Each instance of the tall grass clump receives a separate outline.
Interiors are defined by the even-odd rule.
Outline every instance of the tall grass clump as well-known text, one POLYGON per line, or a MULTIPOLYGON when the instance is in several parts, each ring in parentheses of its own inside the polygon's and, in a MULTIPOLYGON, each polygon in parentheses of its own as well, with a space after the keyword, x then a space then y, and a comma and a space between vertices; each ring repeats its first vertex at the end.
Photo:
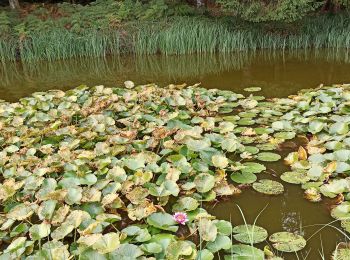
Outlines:
POLYGON ((73 58, 82 57, 91 57, 104 56, 108 54, 115 54, 119 53, 120 48, 119 44, 120 40, 119 32, 115 31, 104 32, 92 31, 85 31, 80 34, 75 34, 63 29, 57 29, 59 30, 54 30, 47 33, 36 33, 31 35, 27 38, 19 43, 18 49, 19 49, 21 59, 25 61, 37 60, 39 59, 52 60, 73 58))
POLYGON ((219 20, 216 21, 207 19, 189 18, 181 18, 169 22, 164 26, 159 28, 155 32, 154 27, 150 26, 138 31, 134 40, 135 53, 140 54, 155 54, 155 53, 170 54, 210 53, 219 52, 228 52, 238 50, 256 49, 253 39, 254 33, 235 30, 231 30, 227 24, 219 20))
POLYGON ((328 16, 324 15, 306 18, 298 23, 278 25, 255 24, 224 18, 211 18, 200 16, 189 17, 183 16, 157 20, 159 21, 129 22, 119 27, 106 29, 82 29, 77 32, 63 28, 56 28, 30 32, 23 37, 12 35, 5 38, 0 36, 0 55, 1 61, 19 59, 23 61, 64 59, 82 57, 102 57, 110 54, 133 53, 138 55, 159 54, 171 55, 178 54, 207 53, 225 53, 237 51, 253 51, 262 49, 271 51, 280 50, 319 49, 350 50, 350 18, 344 15, 328 16))
POLYGON ((0 58, 1 62, 5 62, 6 60, 15 61, 16 59, 17 47, 16 42, 14 39, 10 38, 11 39, 0 39, 0 58))
POLYGON ((166 25, 155 30, 154 26, 149 26, 137 32, 134 44, 134 49, 137 54, 152 54, 156 53, 169 54, 175 54, 204 53, 241 51, 262 49, 273 50, 284 50, 332 48, 333 49, 350 49, 350 23, 349 19, 342 16, 332 18, 320 16, 304 21, 305 25, 301 26, 296 32, 290 33, 283 30, 270 32, 261 25, 252 26, 248 23, 246 28, 237 26, 226 20, 219 19, 215 20, 211 19, 186 18, 182 18, 170 21, 166 25))

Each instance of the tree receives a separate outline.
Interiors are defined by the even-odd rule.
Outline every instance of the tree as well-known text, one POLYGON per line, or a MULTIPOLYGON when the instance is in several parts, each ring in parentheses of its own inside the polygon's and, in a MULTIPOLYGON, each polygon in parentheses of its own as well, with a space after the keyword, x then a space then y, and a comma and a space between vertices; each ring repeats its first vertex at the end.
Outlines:
POLYGON ((216 0, 221 5, 222 9, 231 13, 236 16, 238 16, 245 20, 256 22, 271 21, 286 21, 288 22, 297 20, 320 7, 322 5, 322 1, 308 0, 268 0, 264 1, 258 0, 216 0))
POLYGON ((345 10, 350 8, 350 0, 215 0, 221 6, 222 10, 232 15, 237 16, 245 20, 254 22, 277 21, 282 21, 291 22, 302 18, 308 14, 316 11, 331 12, 335 13, 340 10, 345 10))
POLYGON ((17 0, 9 0, 9 4, 11 9, 19 9, 20 8, 19 1, 17 0))

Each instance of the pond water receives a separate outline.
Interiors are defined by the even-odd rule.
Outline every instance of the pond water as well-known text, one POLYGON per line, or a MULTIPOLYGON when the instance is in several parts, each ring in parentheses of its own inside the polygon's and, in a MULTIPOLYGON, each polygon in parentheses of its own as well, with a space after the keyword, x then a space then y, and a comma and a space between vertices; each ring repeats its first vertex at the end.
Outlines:
MULTIPOLYGON (((141 84, 155 82, 162 86, 171 83, 181 83, 185 82, 189 84, 201 82, 204 87, 226 89, 241 93, 245 87, 257 86, 262 87, 261 95, 268 97, 284 97, 296 93, 299 89, 316 87, 321 83, 327 84, 336 83, 350 83, 350 59, 348 53, 341 51, 335 53, 326 51, 313 53, 301 51, 290 53, 266 53, 262 52, 252 53, 236 53, 221 55, 154 56, 140 57, 131 56, 123 57, 109 57, 104 59, 90 58, 50 62, 39 62, 32 64, 5 63, 1 65, 0 76, 0 99, 15 101, 36 91, 43 91, 51 89, 61 89, 66 90, 81 84, 115 86, 129 79, 141 84)), ((322 247, 325 259, 329 259, 338 241, 345 241, 345 236, 330 227, 325 227, 321 232, 315 233, 322 226, 309 226, 316 224, 325 224, 333 221, 329 213, 332 204, 330 200, 319 203, 312 203, 304 199, 302 189, 297 185, 284 184, 286 190, 284 194, 277 196, 265 196, 257 193, 250 189, 245 189, 241 195, 213 204, 205 205, 209 211, 222 219, 231 220, 234 225, 243 224, 243 220, 237 205, 241 207, 248 223, 252 223, 261 210, 266 206, 258 220, 257 224, 267 229, 270 234, 279 231, 299 231, 307 238, 311 237, 306 248, 297 254, 283 254, 284 259, 321 259, 322 247)), ((270 178, 278 180, 280 174, 289 169, 281 162, 268 164, 266 173, 270 178)), ((296 147, 283 150, 280 154, 285 155, 296 147)))

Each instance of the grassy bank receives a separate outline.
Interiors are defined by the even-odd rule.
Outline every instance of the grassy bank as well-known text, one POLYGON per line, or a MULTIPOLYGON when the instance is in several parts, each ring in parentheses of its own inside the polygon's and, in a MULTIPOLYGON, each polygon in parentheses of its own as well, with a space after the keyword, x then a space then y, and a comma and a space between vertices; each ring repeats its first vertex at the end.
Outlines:
POLYGON ((157 21, 126 22, 112 28, 81 28, 77 30, 47 26, 40 30, 33 30, 23 34, 10 32, 0 37, 0 57, 2 61, 9 60, 16 60, 29 61, 41 59, 50 60, 81 57, 104 56, 110 54, 130 53, 143 54, 154 54, 158 53, 170 55, 177 54, 226 52, 264 49, 273 50, 288 50, 314 48, 350 49, 350 19, 346 15, 309 17, 297 23, 280 25, 274 24, 253 24, 225 18, 211 18, 197 15, 193 17, 177 16, 169 18, 162 18, 157 21))

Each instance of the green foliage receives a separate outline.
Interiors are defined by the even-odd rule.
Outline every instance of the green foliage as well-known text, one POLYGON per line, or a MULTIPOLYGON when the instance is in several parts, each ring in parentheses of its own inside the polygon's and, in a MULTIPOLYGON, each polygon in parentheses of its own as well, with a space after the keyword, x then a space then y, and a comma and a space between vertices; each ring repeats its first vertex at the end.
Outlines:
POLYGON ((231 12, 245 20, 256 22, 267 21, 286 20, 290 21, 298 19, 305 15, 308 12, 314 10, 311 0, 290 1, 286 0, 274 1, 270 1, 266 4, 265 2, 259 1, 244 1, 236 0, 232 1, 222 0, 217 0, 224 10, 231 12))
POLYGON ((262 4, 258 1, 248 2, 219 0, 225 10, 236 10, 232 13, 250 21, 237 20, 233 22, 231 17, 206 17, 201 14, 202 9, 195 9, 182 0, 152 0, 148 1, 132 0, 98 0, 87 5, 63 3, 52 6, 42 5, 34 7, 24 14, 6 11, 0 13, 0 56, 2 60, 12 60, 19 59, 27 61, 38 59, 46 59, 51 60, 87 56, 104 56, 108 54, 128 53, 149 54, 161 53, 166 54, 175 54, 227 52, 238 50, 277 49, 334 48, 350 48, 350 37, 348 33, 350 26, 350 22, 346 15, 329 16, 325 15, 304 18, 299 21, 286 23, 280 21, 290 21, 298 19, 318 6, 309 0, 291 1, 282 0, 278 2, 272 2, 260 8, 253 6, 262 4), (270 22, 251 23, 251 21, 274 21, 270 22))
POLYGON ((71 4, 67 2, 59 3, 53 8, 43 5, 37 6, 33 6, 26 14, 19 16, 19 14, 14 12, 0 12, 0 34, 28 35, 46 30, 65 29, 75 33, 79 33, 87 29, 94 29, 101 30, 112 29, 120 27, 122 22, 124 23, 129 21, 142 20, 149 20, 154 21, 163 17, 181 14, 188 14, 193 8, 183 4, 176 5, 172 2, 169 6, 165 0, 152 0, 147 2, 136 0, 126 0, 122 1, 110 0, 97 0, 87 5, 71 4))
POLYGON ((238 0, 217 0, 216 2, 220 5, 223 10, 229 13, 248 21, 256 22, 277 21, 282 21, 289 22, 298 20, 304 17, 308 14, 318 10, 322 7, 323 9, 327 8, 331 10, 333 6, 338 9, 350 7, 350 0, 335 0, 331 1, 325 0, 322 1, 318 0, 298 0, 294 1, 286 0, 272 0, 264 1, 254 0, 250 1, 238 0))
POLYGON ((10 28, 11 23, 7 13, 3 11, 1 12, 0 13, 0 36, 3 35, 4 35, 9 32, 11 27, 10 28))

